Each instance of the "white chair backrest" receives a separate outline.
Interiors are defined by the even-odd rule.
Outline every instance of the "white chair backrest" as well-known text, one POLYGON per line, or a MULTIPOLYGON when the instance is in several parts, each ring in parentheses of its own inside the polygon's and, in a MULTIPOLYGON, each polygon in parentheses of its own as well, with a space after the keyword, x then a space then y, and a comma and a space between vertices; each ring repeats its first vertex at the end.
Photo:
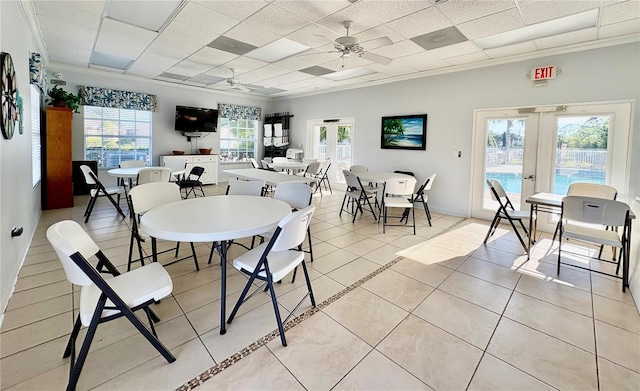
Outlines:
POLYGON ((582 196, 600 198, 608 199, 612 200, 616 199, 618 191, 613 187, 606 185, 591 183, 587 183, 578 182, 570 184, 566 195, 575 196, 582 196))
POLYGON ((248 195, 261 196, 263 193, 263 189, 265 186, 265 181, 261 181, 257 180, 249 181, 240 180, 233 178, 229 180, 226 195, 248 195))
POLYGON ((179 186, 174 183, 166 181, 167 182, 156 182, 143 184, 136 186, 129 191, 129 196, 136 214, 142 214, 154 208, 171 202, 178 201, 182 199, 179 186))
POLYGON ((368 170, 369 169, 365 166, 361 165, 352 165, 349 170, 353 172, 367 172, 368 170))
POLYGON ((165 162, 164 166, 172 170, 170 171, 181 171, 185 169, 187 163, 186 159, 175 159, 171 158, 173 159, 167 159, 165 162))
POLYGON ((312 188, 308 185, 303 183, 290 183, 286 182, 278 185, 275 190, 273 198, 281 200, 289 204, 294 209, 300 210, 305 208, 310 205, 312 192, 312 188))
POLYGON ((302 161, 304 163, 309 164, 317 161, 317 159, 313 158, 303 158, 302 161))
POLYGON ((407 177, 405 178, 391 178, 386 181, 384 189, 385 194, 389 195, 398 196, 409 196, 413 195, 417 181, 414 177, 407 177))
POLYGON ((63 266, 67 279, 73 284, 84 286, 93 284, 92 280, 82 271, 70 257, 72 255, 79 252, 86 260, 98 253, 99 248, 96 244, 76 221, 66 220, 54 224, 47 229, 46 235, 48 240, 54 249, 63 266))
POLYGON ((622 202, 614 200, 593 197, 575 196, 567 196, 563 198, 563 217, 567 219, 592 224, 596 224, 604 226, 621 226, 625 225, 627 214, 629 210, 629 206, 622 202))
POLYGON ((86 165, 81 165, 80 168, 83 174, 85 181, 87 185, 95 185, 96 183, 95 179, 94 178, 91 174, 92 173, 95 175, 90 167, 86 165))
POLYGON ((343 170, 343 174, 347 185, 349 188, 360 189, 362 188, 359 180, 356 174, 352 172, 349 170, 343 170))
POLYGON ((142 167, 146 166, 146 162, 139 160, 127 160, 125 161, 121 161, 119 165, 120 168, 129 168, 142 167))
POLYGON ((492 199, 496 201, 500 201, 496 198, 496 194, 499 198, 503 198, 507 196, 505 191, 498 180, 492 179, 487 179, 487 183, 490 189, 494 189, 496 193, 495 195, 493 191, 490 191, 492 199))
POLYGON ((430 190, 433 184, 434 180, 436 176, 436 173, 433 173, 432 175, 428 177, 425 181, 424 189, 422 190, 426 191, 430 190))
POLYGON ((287 251, 290 249, 298 247, 304 240, 313 214, 316 208, 315 205, 311 205, 301 210, 293 213, 282 219, 278 225, 282 229, 280 233, 273 244, 272 251, 287 251))
POLYGON ((137 177, 137 185, 148 183, 157 182, 168 182, 171 176, 172 169, 166 167, 148 167, 140 170, 137 177))
POLYGON ((331 165, 332 162, 330 158, 326 158, 322 163, 322 173, 323 175, 326 174, 331 165))
POLYGON ((263 169, 268 169, 266 170, 270 169, 268 162, 264 161, 266 160, 261 160, 261 164, 263 169))
POLYGON ((251 163, 253 168, 260 168, 260 167, 257 162, 256 159, 252 158, 249 158, 250 163, 251 163))
POLYGON ((313 175, 319 175, 321 172, 322 167, 322 163, 320 162, 313 162, 308 165, 306 173, 313 175))
POLYGON ((285 157, 274 157, 273 159, 272 157, 272 162, 275 163, 285 163, 290 162, 288 161, 290 160, 285 157))

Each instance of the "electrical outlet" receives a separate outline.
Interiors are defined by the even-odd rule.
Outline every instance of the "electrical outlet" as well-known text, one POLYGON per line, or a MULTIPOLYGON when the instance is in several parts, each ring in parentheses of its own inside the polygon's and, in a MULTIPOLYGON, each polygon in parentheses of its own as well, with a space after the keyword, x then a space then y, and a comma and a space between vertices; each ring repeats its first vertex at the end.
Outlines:
POLYGON ((461 158, 461 150, 455 149, 451 149, 451 155, 452 157, 461 158))
POLYGON ((457 157, 460 158, 461 158, 461 150, 458 150, 457 153, 457 157))

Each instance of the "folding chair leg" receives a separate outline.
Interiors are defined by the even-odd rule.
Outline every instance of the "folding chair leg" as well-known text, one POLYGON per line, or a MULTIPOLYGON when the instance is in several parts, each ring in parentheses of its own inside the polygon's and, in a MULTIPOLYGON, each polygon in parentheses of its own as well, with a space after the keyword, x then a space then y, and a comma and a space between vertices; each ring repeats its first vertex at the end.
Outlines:
MULTIPOLYGON (((524 249, 528 252, 528 247, 525 243, 518 230, 516 226, 511 219, 508 219, 510 224, 524 249)), ((525 233, 527 233, 526 230, 525 228, 525 233)), ((522 221, 520 221, 521 223, 522 225, 522 221)))
MULTIPOLYGON (((110 194, 105 195, 114 206, 118 212, 123 218, 123 219, 126 218, 126 217, 123 212, 118 203, 116 203, 116 202, 110 194)), ((118 200, 119 198, 119 193, 118 195, 118 200)))
POLYGON ((72 349, 74 345, 81 327, 81 321, 79 315, 76 318, 72 332, 70 336, 64 352, 63 354, 63 358, 66 358, 70 356, 72 352, 72 349))
POLYGON ((312 262, 314 261, 312 245, 311 232, 309 227, 307 230, 307 234, 309 246, 310 262, 312 262))
POLYGON ((302 263, 303 271, 305 275, 306 282, 310 296, 311 303, 314 308, 316 307, 316 304, 312 289, 308 272, 305 261, 303 259, 302 263))
POLYGON ((274 311, 277 323, 282 345, 287 346, 283 325, 278 306, 277 301, 275 290, 273 286, 273 281, 267 265, 265 265, 266 270, 265 271, 267 275, 267 282, 270 292, 273 308, 274 306, 274 311))
POLYGON ((486 243, 488 240, 493 234, 495 230, 495 227, 497 227, 499 223, 500 220, 499 215, 497 212, 492 221, 486 236, 485 237, 483 244, 487 244, 486 243))
POLYGON ((178 257, 180 245, 180 242, 176 242, 176 246, 175 251, 174 258, 177 257, 178 257))
POLYGON ((432 225, 431 220, 431 216, 429 208, 427 202, 423 202, 424 207, 425 211, 428 221, 430 228, 432 225))
POLYGON ((88 208, 86 212, 85 213, 86 218, 85 219, 85 223, 87 223, 94 207, 97 199, 97 195, 96 197, 92 197, 89 202, 88 208))
POLYGON ((85 361, 88 354, 89 348, 94 337, 98 326, 103 309, 107 299, 106 295, 102 294, 98 301, 90 324, 87 330, 81 349, 76 361, 70 363, 71 367, 71 371, 69 381, 66 390, 71 391, 75 390, 79 377, 85 361))

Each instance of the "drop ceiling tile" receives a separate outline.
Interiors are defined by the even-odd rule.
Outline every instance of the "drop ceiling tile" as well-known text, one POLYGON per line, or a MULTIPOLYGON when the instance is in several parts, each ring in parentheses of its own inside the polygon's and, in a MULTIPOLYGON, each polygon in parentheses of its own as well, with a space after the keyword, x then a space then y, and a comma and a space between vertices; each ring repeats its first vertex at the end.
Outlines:
POLYGON ((356 3, 353 7, 356 12, 365 13, 366 16, 372 19, 382 23, 388 22, 417 12, 432 6, 433 2, 429 1, 401 0, 387 1, 389 0, 368 0, 356 3))
POLYGON ((632 0, 604 7, 602 13, 601 26, 607 25, 637 18, 640 18, 640 2, 636 0, 632 0))
POLYGON ((226 79, 232 77, 232 73, 230 69, 223 65, 208 71, 205 74, 222 78, 226 79))
POLYGON ((264 67, 252 70, 242 74, 242 82, 247 83, 254 83, 262 80, 267 79, 285 74, 291 72, 290 70, 273 65, 269 65, 264 67))
POLYGON ((280 39, 246 53, 245 56, 267 62, 272 63, 301 53, 307 51, 310 47, 289 39, 287 38, 280 38, 280 39))
POLYGON ((43 16, 39 17, 40 27, 47 45, 54 44, 61 46, 74 46, 80 49, 92 50, 94 42, 97 35, 97 30, 88 29, 64 22, 57 21, 54 19, 43 16), (73 45, 69 45, 69 42, 73 42, 73 45))
POLYGON ((266 79, 259 82, 267 88, 272 87, 278 87, 285 84, 307 79, 314 77, 312 76, 301 72, 295 71, 286 74, 267 79, 266 79))
POLYGON ((193 62, 187 61, 183 61, 168 69, 167 72, 186 76, 193 77, 209 70, 213 67, 211 66, 205 65, 193 62))
POLYGON ((307 68, 301 69, 298 71, 309 74, 313 76, 321 76, 330 73, 334 72, 334 70, 320 66, 312 66, 307 68))
POLYGON ((354 23, 349 32, 349 35, 353 35, 380 25, 382 23, 376 19, 371 17, 370 13, 366 7, 362 7, 363 3, 358 3, 341 10, 318 21, 315 23, 325 28, 332 31, 340 36, 346 35, 346 30, 342 23, 345 21, 353 21, 354 23))
POLYGON ((328 1, 324 0, 320 1, 316 0, 304 0, 300 1, 282 0, 277 0, 272 4, 309 21, 316 21, 336 12, 351 5, 349 1, 343 0, 335 1, 337 0, 328 1))
POLYGON ((145 65, 138 66, 134 63, 125 73, 125 74, 138 76, 148 78, 154 78, 165 70, 157 70, 145 65))
POLYGON ((405 37, 410 38, 452 26, 452 23, 447 19, 434 7, 431 7, 418 12, 387 23, 387 25, 405 37))
POLYGON ((534 43, 538 49, 543 49, 567 45, 597 39, 597 28, 595 27, 552 36, 534 40, 534 43))
POLYGON ((232 60, 240 56, 220 50, 205 46, 187 58, 190 61, 195 62, 200 64, 216 66, 223 64, 232 60))
POLYGON ((275 88, 271 87, 273 88, 265 88, 260 90, 256 90, 252 91, 254 93, 264 95, 269 95, 280 92, 284 92, 285 90, 279 88, 275 88))
POLYGON ((92 64, 90 64, 88 68, 100 70, 102 71, 116 73, 120 74, 124 74, 126 72, 122 69, 119 69, 108 67, 92 64))
POLYGON ((424 49, 410 40, 407 39, 400 42, 397 42, 390 46, 383 47, 370 51, 373 53, 392 58, 402 57, 424 51, 424 49))
MULTIPOLYGON (((426 70, 444 67, 446 67, 448 64, 439 58, 430 53, 426 52, 416 54, 400 58, 394 61, 392 65, 396 63, 403 64, 412 68, 419 70, 426 70)), ((380 71, 386 74, 395 76, 399 74, 393 71, 389 72, 387 70, 381 69, 380 71)), ((405 72, 408 73, 413 73, 411 72, 405 72)))
POLYGON ((525 42, 506 46, 492 49, 488 49, 484 50, 485 54, 492 58, 509 57, 507 56, 517 55, 525 53, 534 52, 536 49, 535 45, 530 41, 525 42))
POLYGON ((224 36, 259 47, 263 46, 276 40, 280 37, 279 36, 271 32, 244 22, 242 22, 227 32, 224 36))
POLYGON ((201 74, 186 80, 188 81, 186 82, 196 83, 204 85, 207 85, 219 82, 223 80, 225 78, 213 76, 205 74, 201 74))
POLYGON ((194 27, 214 32, 220 34, 224 33, 239 23, 239 20, 215 11, 212 9, 193 2, 188 2, 182 10, 176 16, 174 20, 190 24, 194 27))
POLYGON ((108 18, 104 18, 96 42, 94 50, 108 54, 117 55, 123 57, 135 59, 146 49, 157 36, 157 33, 108 18))
POLYGON ((100 5, 100 11, 96 13, 94 9, 93 12, 89 12, 85 9, 76 7, 76 5, 61 1, 34 1, 33 4, 39 20, 42 15, 53 20, 66 23, 80 27, 97 31, 100 23, 100 18, 104 2, 97 2, 96 5, 100 5))
POLYGON ((270 4, 246 19, 246 22, 279 35, 286 35, 309 24, 310 22, 289 12, 270 4))
POLYGON ((187 79, 188 77, 184 75, 176 74, 168 72, 164 72, 158 76, 157 78, 164 80, 170 80, 174 81, 177 80, 182 81, 187 79))
POLYGON ((103 0, 64 0, 60 1, 56 0, 55 1, 47 0, 45 1, 34 1, 34 6, 37 3, 50 3, 54 5, 59 8, 63 6, 72 8, 80 10, 91 14, 98 15, 102 15, 107 1, 103 0))
POLYGON ((155 54, 147 51, 141 55, 127 71, 128 74, 133 71, 137 73, 144 73, 144 69, 149 69, 151 73, 155 73, 156 76, 169 68, 180 62, 180 58, 176 58, 164 55, 155 54))
POLYGON ((448 58, 468 54, 478 52, 481 50, 473 43, 468 41, 453 45, 436 49, 430 51, 428 52, 440 58, 448 58))
POLYGON ((414 66, 412 61, 407 61, 410 65, 403 63, 403 59, 414 56, 419 56, 417 55, 411 55, 413 56, 404 57, 400 59, 394 60, 390 65, 373 64, 369 65, 368 68, 391 76, 397 76, 415 73, 419 70, 414 66))
POLYGON ((524 27, 525 25, 516 7, 508 10, 504 11, 461 24, 456 27, 470 40, 500 33, 518 28, 524 27))
POLYGON ((104 67, 115 69, 122 71, 126 69, 132 64, 133 60, 128 58, 110 55, 98 52, 94 52, 91 59, 91 66, 104 67))
POLYGON ((321 66, 338 72, 339 71, 351 69, 358 68, 372 64, 374 62, 355 56, 341 58, 337 56, 336 58, 330 61, 329 61, 319 65, 321 66))
POLYGON ((581 12, 587 10, 597 8, 601 5, 601 1, 593 0, 569 1, 549 1, 527 0, 520 0, 519 3, 522 15, 526 24, 533 24, 581 12))
POLYGON ((160 36, 151 44, 145 52, 147 52, 182 59, 189 56, 201 48, 201 45, 174 39, 168 36, 160 36))
POLYGON ((459 43, 467 41, 467 37, 458 30, 454 25, 443 29, 411 38, 412 41, 424 49, 429 50, 450 46, 459 43))
POLYGON ((298 70, 309 67, 310 65, 308 62, 304 61, 297 56, 295 56, 277 62, 272 65, 274 65, 291 70, 298 70))
POLYGON ((240 7, 238 1, 201 0, 193 0, 193 2, 239 20, 243 20, 267 5, 269 2, 254 0, 243 0, 240 7))
POLYGON ((490 59, 487 55, 481 52, 473 53, 455 57, 448 58, 444 61, 452 65, 459 65, 471 63, 479 62, 490 59))
POLYGON ((361 79, 365 81, 374 81, 386 79, 390 78, 390 76, 386 74, 378 72, 372 74, 359 77, 361 79))
POLYGON ((303 61, 309 64, 319 64, 324 63, 330 61, 337 61, 341 54, 335 51, 322 51, 315 49, 313 49, 297 56, 295 58, 301 61, 303 61))
POLYGON ((302 81, 298 81, 280 85, 279 88, 281 88, 285 90, 290 90, 302 88, 316 86, 311 81, 307 80, 300 80, 302 81))
POLYGON ((254 69, 263 67, 269 64, 259 60, 253 59, 246 57, 242 56, 223 64, 228 68, 232 68, 236 69, 236 75, 244 73, 254 69))
POLYGON ((89 48, 82 48, 78 46, 68 45, 68 41, 66 42, 49 42, 45 41, 46 47, 50 56, 54 55, 59 57, 70 58, 77 57, 81 59, 81 61, 88 65, 89 60, 93 51, 89 48))
POLYGON ((627 21, 601 27, 599 31, 599 36, 601 39, 606 38, 624 35, 631 34, 635 34, 640 33, 640 19, 635 19, 627 21))
POLYGON ((181 4, 182 0, 147 0, 142 2, 138 1, 110 1, 106 16, 119 21, 156 32, 159 32, 162 28, 172 17, 181 4))
POLYGON ((335 41, 340 35, 335 33, 320 26, 313 24, 304 27, 287 35, 287 38, 311 47, 317 48, 326 45, 335 41))
POLYGON ((515 0, 472 1, 464 0, 450 0, 436 5, 434 6, 440 11, 450 20, 456 24, 462 23, 487 16, 505 10, 516 7, 515 0))
POLYGON ((208 44, 220 35, 216 33, 208 30, 200 29, 185 23, 174 20, 164 29, 160 35, 160 38, 180 42, 186 42, 203 46, 208 44))

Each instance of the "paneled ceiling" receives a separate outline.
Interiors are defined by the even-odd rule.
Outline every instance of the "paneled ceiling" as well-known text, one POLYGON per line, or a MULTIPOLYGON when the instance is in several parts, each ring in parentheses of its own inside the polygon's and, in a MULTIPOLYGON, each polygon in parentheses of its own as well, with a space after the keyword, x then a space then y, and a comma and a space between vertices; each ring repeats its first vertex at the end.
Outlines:
POLYGON ((24 2, 33 6, 50 68, 69 66, 94 69, 216 90, 237 90, 241 93, 274 97, 302 95, 388 82, 439 73, 597 46, 613 45, 638 39, 640 35, 640 0, 617 1, 613 0, 340 0, 325 1, 269 0, 216 1, 208 0, 155 0, 137 1, 111 0, 24 2), (346 36, 345 21, 352 21, 348 43, 355 39, 358 47, 344 55, 336 49, 334 40, 346 36))

